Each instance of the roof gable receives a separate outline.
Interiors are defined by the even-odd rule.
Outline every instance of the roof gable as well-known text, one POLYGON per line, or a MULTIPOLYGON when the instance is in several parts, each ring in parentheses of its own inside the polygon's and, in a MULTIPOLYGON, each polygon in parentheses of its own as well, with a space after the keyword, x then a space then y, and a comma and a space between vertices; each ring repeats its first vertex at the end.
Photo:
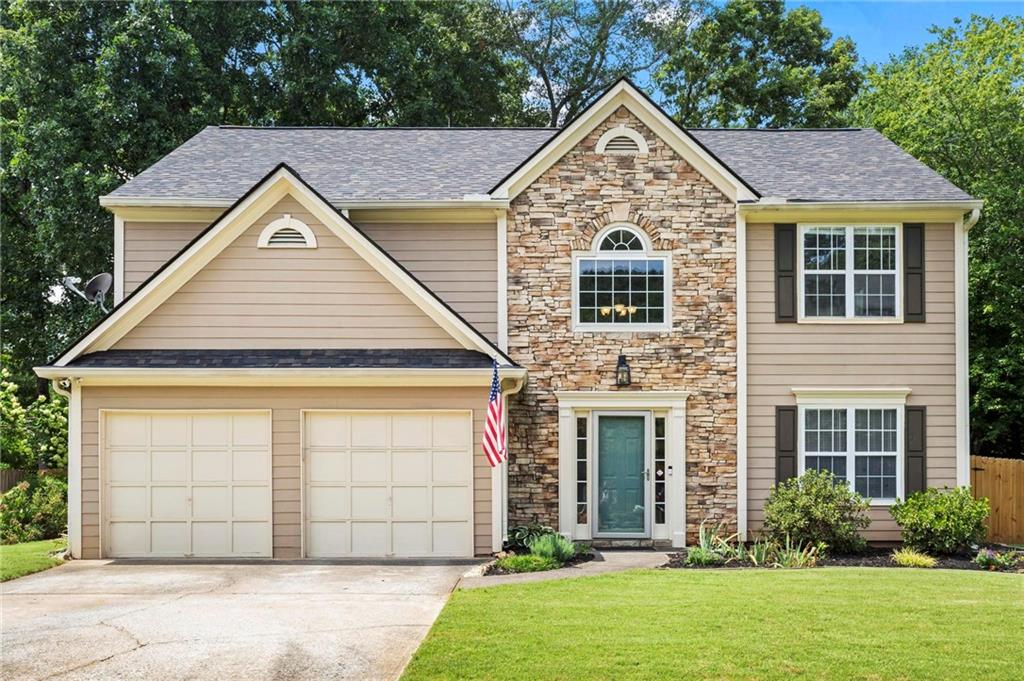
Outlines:
POLYGON ((280 164, 191 242, 54 362, 54 366, 65 366, 85 352, 108 350, 197 274, 281 200, 289 195, 321 224, 428 316, 463 348, 480 351, 507 364, 514 364, 511 360, 363 233, 285 164, 280 164))
POLYGON ((756 200, 760 195, 686 130, 679 126, 647 96, 626 79, 622 79, 610 88, 584 111, 538 149, 491 190, 491 196, 502 199, 514 198, 621 106, 628 110, 694 168, 732 200, 756 200))

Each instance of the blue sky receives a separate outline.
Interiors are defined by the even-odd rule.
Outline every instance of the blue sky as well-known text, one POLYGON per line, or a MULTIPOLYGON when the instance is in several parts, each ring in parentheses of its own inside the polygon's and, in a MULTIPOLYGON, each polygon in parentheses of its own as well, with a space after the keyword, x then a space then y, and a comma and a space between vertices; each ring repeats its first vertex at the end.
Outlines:
POLYGON ((972 2, 958 1, 871 1, 811 0, 795 1, 787 0, 787 6, 807 5, 819 11, 823 18, 823 23, 836 35, 849 35, 856 43, 859 55, 868 63, 887 61, 890 54, 899 54, 905 46, 922 44, 930 40, 928 29, 931 25, 951 26, 955 17, 966 19, 972 14, 999 16, 1024 14, 1024 0, 972 2))

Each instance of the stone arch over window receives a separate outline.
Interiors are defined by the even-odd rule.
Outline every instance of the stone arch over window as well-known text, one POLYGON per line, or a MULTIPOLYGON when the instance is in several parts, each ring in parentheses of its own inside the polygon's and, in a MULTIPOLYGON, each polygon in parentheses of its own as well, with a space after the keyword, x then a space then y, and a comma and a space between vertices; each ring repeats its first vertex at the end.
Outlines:
POLYGON ((653 249, 650 240, 644 231, 637 226, 626 223, 614 223, 603 228, 597 233, 592 241, 592 249, 595 253, 623 251, 644 252, 653 249))
POLYGON ((612 155, 645 155, 649 153, 649 147, 643 136, 635 130, 624 125, 620 125, 606 131, 599 139, 597 145, 597 152, 612 155))
POLYGON ((284 215, 268 224, 261 233, 258 242, 258 248, 317 248, 316 238, 309 226, 289 214, 284 215))

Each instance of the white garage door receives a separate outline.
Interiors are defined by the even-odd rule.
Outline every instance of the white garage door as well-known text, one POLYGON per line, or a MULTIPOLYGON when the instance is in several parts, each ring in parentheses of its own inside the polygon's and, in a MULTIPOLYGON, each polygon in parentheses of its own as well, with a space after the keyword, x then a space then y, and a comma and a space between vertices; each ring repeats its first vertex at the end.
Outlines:
POLYGON ((104 495, 102 505, 105 555, 112 557, 268 557, 272 556, 271 443, 270 412, 104 412, 103 459, 104 495))
POLYGON ((304 415, 306 556, 314 557, 367 556, 473 556, 472 457, 472 421, 470 412, 313 412, 304 415))

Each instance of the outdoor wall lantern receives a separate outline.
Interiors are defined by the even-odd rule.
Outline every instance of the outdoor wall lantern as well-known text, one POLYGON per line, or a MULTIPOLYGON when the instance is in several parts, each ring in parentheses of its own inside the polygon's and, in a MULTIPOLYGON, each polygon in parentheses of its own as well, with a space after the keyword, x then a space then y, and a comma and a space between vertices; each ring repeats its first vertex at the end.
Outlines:
POLYGON ((619 354, 616 370, 616 384, 620 387, 625 387, 631 385, 631 371, 624 354, 619 354))

